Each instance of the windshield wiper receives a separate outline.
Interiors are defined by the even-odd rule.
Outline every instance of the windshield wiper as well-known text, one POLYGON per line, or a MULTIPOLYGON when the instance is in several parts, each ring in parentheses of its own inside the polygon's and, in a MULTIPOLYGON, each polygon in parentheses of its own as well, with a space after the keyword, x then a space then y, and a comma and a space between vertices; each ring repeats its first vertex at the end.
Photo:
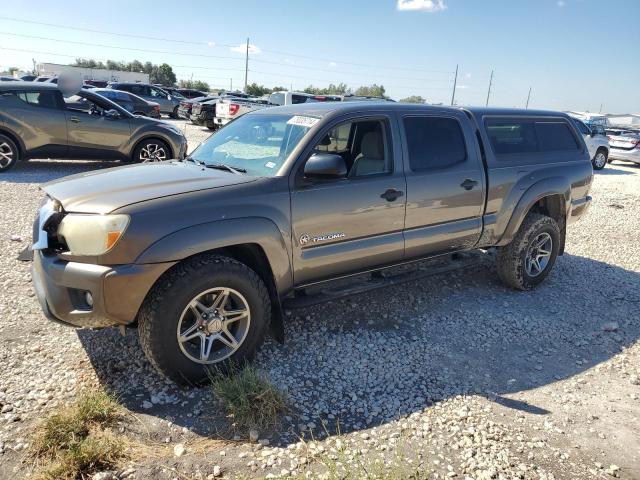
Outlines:
POLYGON ((227 164, 219 163, 215 163, 213 164, 206 164, 204 165, 208 168, 224 170, 240 175, 247 172, 246 169, 241 168, 237 167, 233 167, 227 164))

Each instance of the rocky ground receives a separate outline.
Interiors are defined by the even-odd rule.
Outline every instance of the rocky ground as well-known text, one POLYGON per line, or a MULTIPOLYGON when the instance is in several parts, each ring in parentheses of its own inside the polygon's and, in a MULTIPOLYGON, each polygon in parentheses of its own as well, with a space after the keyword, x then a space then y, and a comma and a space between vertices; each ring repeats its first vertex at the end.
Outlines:
MULTIPOLYGON (((73 400, 80 388, 100 385, 117 396, 130 413, 120 430, 142 447, 118 472, 105 473, 101 478, 243 478, 303 475, 308 472, 373 470, 386 463, 388 472, 420 470, 431 478, 544 478, 549 479, 640 478, 640 247, 640 167, 615 162, 595 177, 592 208, 584 219, 570 227, 566 252, 545 284, 534 292, 515 292, 500 286, 490 257, 470 270, 434 277, 303 310, 289 312, 284 346, 269 339, 255 361, 271 380, 287 392, 292 409, 278 428, 262 432, 250 442, 247 433, 231 429, 209 389, 181 389, 157 376, 139 350, 135 330, 123 337, 115 330, 77 331, 50 323, 43 316, 33 294, 28 264, 16 261, 17 253, 29 243, 33 216, 41 200, 38 184, 73 173, 111 167, 111 163, 35 161, 19 165, 0 180, 0 479, 28 477, 31 466, 23 461, 33 425, 47 412, 73 400)), ((186 125, 192 148, 210 132, 186 125)))

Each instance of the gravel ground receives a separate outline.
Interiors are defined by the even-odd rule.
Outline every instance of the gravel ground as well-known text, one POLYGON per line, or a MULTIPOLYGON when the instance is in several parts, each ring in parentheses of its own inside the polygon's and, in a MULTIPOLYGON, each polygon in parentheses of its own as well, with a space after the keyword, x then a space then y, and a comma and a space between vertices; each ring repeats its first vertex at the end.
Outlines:
MULTIPOLYGON (((82 387, 100 385, 117 395, 132 414, 121 430, 160 454, 142 454, 110 478, 213 478, 219 476, 271 477, 325 470, 327 462, 346 467, 380 460, 409 467, 418 466, 434 478, 640 478, 640 328, 638 309, 640 302, 640 217, 640 168, 616 162, 596 175, 593 206, 586 217, 570 227, 566 252, 545 284, 534 292, 515 292, 500 286, 490 257, 472 269, 410 283, 303 310, 289 312, 284 346, 268 339, 255 363, 288 394, 293 410, 277 429, 258 433, 260 442, 250 443, 246 433, 230 429, 208 389, 180 389, 154 373, 140 351, 135 330, 122 337, 116 330, 77 331, 50 323, 43 316, 33 294, 28 265, 14 259, 30 241, 32 219, 41 200, 38 184, 73 173, 111 167, 113 163, 36 161, 22 164, 0 178, 0 320, 0 478, 25 478, 30 466, 22 462, 32 426, 45 412, 71 401, 82 387)), ((208 130, 185 125, 191 148, 209 135, 208 130)))

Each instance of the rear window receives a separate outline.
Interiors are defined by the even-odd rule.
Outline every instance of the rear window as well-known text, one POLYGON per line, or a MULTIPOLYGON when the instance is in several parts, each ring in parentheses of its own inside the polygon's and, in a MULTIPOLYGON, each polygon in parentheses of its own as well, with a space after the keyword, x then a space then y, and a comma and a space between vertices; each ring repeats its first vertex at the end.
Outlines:
POLYGON ((411 171, 420 171, 445 168, 465 161, 467 156, 464 136, 458 121, 452 118, 426 117, 404 117, 404 124, 411 171))
POLYGON ((61 98, 57 91, 50 90, 46 90, 44 91, 33 91, 15 92, 14 94, 18 99, 27 104, 39 107, 55 109, 61 109, 63 106, 60 100, 61 98))
POLYGON ((537 121, 530 119, 515 119, 495 120, 491 119, 486 122, 486 129, 493 150, 496 155, 527 154, 536 153, 578 151, 580 146, 569 124, 565 121, 560 119, 556 121, 552 120, 537 121))

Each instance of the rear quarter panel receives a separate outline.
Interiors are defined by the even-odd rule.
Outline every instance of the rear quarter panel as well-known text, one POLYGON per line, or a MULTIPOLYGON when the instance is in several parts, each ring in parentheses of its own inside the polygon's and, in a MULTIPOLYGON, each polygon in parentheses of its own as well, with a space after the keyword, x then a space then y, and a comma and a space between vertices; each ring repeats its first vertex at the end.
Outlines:
POLYGON ((588 194, 592 185, 593 173, 589 153, 584 140, 568 117, 558 113, 558 118, 566 119, 573 132, 579 145, 579 150, 575 152, 557 152, 526 154, 495 155, 484 127, 484 122, 489 116, 477 119, 480 134, 485 150, 488 184, 483 233, 479 242, 478 247, 500 245, 509 243, 530 207, 544 196, 559 194, 564 196, 567 217, 570 213, 572 204, 584 201, 588 194))

